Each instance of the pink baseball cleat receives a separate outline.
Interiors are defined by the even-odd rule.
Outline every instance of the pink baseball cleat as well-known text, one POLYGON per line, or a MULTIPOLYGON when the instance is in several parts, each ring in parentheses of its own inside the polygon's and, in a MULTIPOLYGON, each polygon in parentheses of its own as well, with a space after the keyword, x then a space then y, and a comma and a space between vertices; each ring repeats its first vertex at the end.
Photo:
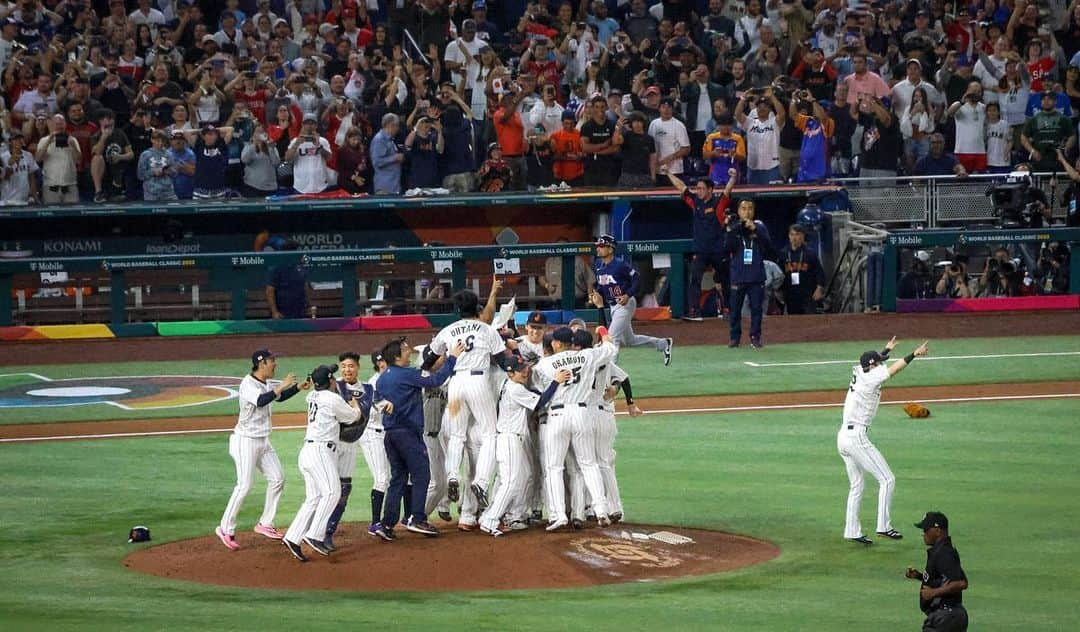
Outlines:
POLYGON ((215 530, 215 533, 225 546, 231 550, 235 551, 241 548, 232 535, 225 533, 219 525, 215 530))
POLYGON ((263 525, 260 523, 253 528, 255 532, 268 538, 279 540, 284 538, 284 534, 272 526, 263 525))

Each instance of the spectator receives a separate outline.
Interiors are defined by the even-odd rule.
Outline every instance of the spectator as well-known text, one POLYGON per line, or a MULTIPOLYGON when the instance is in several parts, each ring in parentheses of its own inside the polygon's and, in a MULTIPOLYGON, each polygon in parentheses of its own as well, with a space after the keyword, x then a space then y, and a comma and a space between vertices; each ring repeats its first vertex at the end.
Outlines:
POLYGON ((169 154, 174 166, 173 178, 173 185, 178 199, 192 199, 194 194, 194 178, 196 171, 196 157, 194 152, 187 144, 187 138, 184 132, 175 129, 170 135, 170 143, 169 154))
POLYGON ((968 174, 963 164, 952 154, 945 152, 945 139, 943 134, 937 133, 930 136, 930 150, 927 156, 916 162, 913 173, 917 176, 935 176, 954 175, 959 178, 966 177, 968 174))
POLYGON ((228 159, 227 145, 231 138, 234 130, 230 127, 217 127, 209 124, 204 126, 194 141, 193 149, 196 159, 193 197, 198 200, 213 199, 223 199, 228 193, 226 178, 228 159))
POLYGON ((318 120, 316 114, 304 114, 300 133, 291 143, 283 159, 293 165, 293 187, 296 192, 302 194, 320 193, 328 188, 331 184, 328 174, 327 160, 331 157, 330 142, 318 134, 317 127, 318 120))
POLYGON ((990 103, 992 95, 997 94, 997 102, 1001 105, 1003 117, 1011 128, 1014 143, 1018 143, 1020 134, 1028 117, 1027 109, 1030 98, 1030 79, 1027 73, 1026 66, 1019 61, 1019 57, 1014 53, 1008 53, 1009 57, 1005 64, 1004 75, 993 91, 987 92, 984 85, 984 96, 990 103))
POLYGON ((409 189, 438 187, 441 183, 438 170, 438 159, 444 150, 444 141, 441 124, 438 120, 425 116, 420 118, 415 127, 406 138, 404 143, 409 165, 409 170, 407 180, 409 189))
POLYGON ((106 201, 121 202, 126 200, 124 178, 125 172, 136 156, 131 144, 123 131, 116 128, 114 113, 110 110, 100 110, 98 121, 98 129, 89 140, 92 156, 90 163, 90 168, 95 192, 94 201, 99 203, 106 201))
MULTIPOLYGON (((541 99, 531 109, 529 113, 529 123, 534 133, 547 136, 562 128, 561 119, 563 108, 556 100, 556 89, 554 85, 547 85, 542 88, 541 99)), ((546 142, 542 140, 538 142, 546 142)))
MULTIPOLYGON (((1010 52, 1010 41, 1004 37, 999 37, 994 42, 992 55, 980 54, 972 72, 973 77, 981 82, 988 102, 1001 102, 1002 88, 1001 81, 1006 73, 1006 64, 1010 61, 1015 63, 1019 62, 1019 56, 1014 52, 1010 52)), ((1027 76, 1026 65, 1020 64, 1023 68, 1025 77, 1027 76)), ((1023 102, 1026 106, 1026 98, 1023 102)))
POLYGON ((1008 173, 1011 169, 1011 159, 1013 136, 1007 122, 1001 118, 1001 108, 998 102, 986 104, 986 124, 984 134, 984 140, 986 148, 987 168, 988 173, 1001 174, 1008 173))
POLYGON ((509 186, 513 177, 513 171, 509 162, 502 158, 502 150, 498 142, 489 144, 487 152, 488 158, 481 166, 477 173, 477 178, 480 191, 492 193, 503 191, 509 186))
POLYGON ((735 39, 737 41, 748 40, 750 47, 748 53, 753 53, 757 51, 761 43, 760 31, 763 26, 771 26, 771 21, 762 14, 760 0, 748 0, 745 4, 746 13, 737 21, 735 39))
POLYGON ((562 114, 562 128, 549 136, 549 141, 554 158, 553 169, 554 181, 559 182, 564 182, 573 187, 582 185, 585 173, 582 132, 575 127, 576 119, 574 113, 565 110, 562 114))
POLYGON ((72 139, 76 140, 80 148, 80 154, 77 166, 79 170, 78 179, 78 186, 80 191, 86 199, 90 199, 88 195, 92 182, 89 166, 91 161, 92 139, 98 131, 97 124, 87 119, 81 103, 72 103, 67 112, 67 125, 66 130, 72 139))
POLYGON ((904 140, 904 167, 906 173, 913 173, 915 163, 925 157, 929 152, 929 139, 935 128, 933 109, 929 102, 928 96, 924 88, 920 86, 913 91, 909 106, 903 113, 900 119, 900 130, 904 140))
POLYGON ((155 130, 151 136, 151 147, 140 154, 137 167, 138 178, 143 184, 143 200, 148 201, 169 201, 178 200, 173 183, 173 175, 175 168, 173 161, 166 147, 168 135, 163 131, 155 130))
POLYGON ((1047 89, 1040 93, 1033 90, 1029 96, 1027 105, 1025 111, 1026 116, 1031 117, 1041 109, 1043 96, 1048 92, 1052 93, 1054 97, 1054 110, 1070 119, 1073 115, 1071 101, 1060 83, 1053 83, 1049 83, 1047 89))
POLYGON ((509 190, 520 190, 524 187, 525 167, 525 157, 524 126, 522 116, 517 110, 518 105, 526 94, 520 85, 515 84, 510 95, 501 99, 499 106, 492 117, 496 136, 503 155, 499 158, 510 166, 513 174, 511 182, 502 183, 509 185, 509 190))
POLYGON ((980 81, 972 81, 961 100, 955 101, 946 113, 954 119, 956 136, 954 147, 956 157, 968 173, 980 173, 986 171, 987 163, 985 139, 986 119, 986 106, 981 102, 982 88, 980 81))
POLYGON ((160 62, 154 66, 151 80, 144 80, 140 85, 140 89, 134 101, 135 106, 148 106, 152 108, 158 121, 169 120, 172 109, 178 105, 184 105, 182 88, 176 83, 170 80, 170 72, 168 64, 160 62))
POLYGON ((373 138, 370 147, 371 158, 374 171, 373 180, 373 192, 377 195, 396 195, 401 193, 401 185, 402 165, 406 155, 400 151, 394 139, 398 134, 400 126, 400 120, 396 114, 388 113, 382 116, 381 129, 373 138))
MULTIPOLYGON (((897 164, 900 153, 901 136, 897 118, 881 99, 867 98, 858 104, 859 121, 863 128, 859 161, 859 170, 860 178, 894 178, 897 174, 897 164)), ((870 184, 878 186, 888 183, 879 181, 870 184)))
POLYGON ((971 298, 971 293, 966 281, 966 273, 963 264, 954 262, 945 266, 935 286, 935 293, 938 297, 947 298, 971 298))
POLYGON ((756 349, 761 347, 761 321, 763 312, 765 273, 764 260, 773 247, 764 223, 755 219, 755 206, 753 201, 743 199, 738 205, 738 221, 728 222, 725 244, 725 251, 730 264, 730 337, 729 348, 741 345, 742 323, 742 310, 745 300, 749 298, 751 316, 750 333, 750 345, 756 349))
POLYGON ((23 90, 12 108, 12 122, 16 125, 22 125, 24 121, 28 120, 39 113, 43 113, 47 116, 59 112, 59 106, 56 94, 53 90, 53 79, 51 75, 45 72, 39 72, 33 90, 23 90))
POLYGON ((474 138, 472 122, 474 118, 472 111, 456 93, 446 91, 452 95, 456 104, 445 108, 441 115, 445 149, 440 157, 439 172, 442 177, 442 187, 454 193, 466 193, 475 190, 473 167, 475 163, 474 138))
POLYGON ((657 158, 658 184, 665 185, 669 183, 668 174, 681 175, 683 171, 683 159, 690 154, 689 138, 684 124, 673 116, 673 102, 669 99, 664 99, 660 105, 660 117, 651 122, 648 129, 648 134, 655 140, 657 158))
POLYGON ((631 112, 628 118, 629 126, 617 122, 613 139, 613 143, 619 150, 621 157, 621 170, 618 183, 619 188, 644 188, 656 186, 657 165, 656 144, 653 138, 647 132, 647 119, 641 112, 631 112))
MULTIPOLYGON (((633 111, 641 112, 647 117, 650 123, 660 117, 660 112, 661 92, 659 87, 655 86, 650 86, 639 92, 636 88, 631 92, 631 103, 633 111), (640 93, 641 98, 637 98, 640 93)), ((641 82, 649 71, 644 69, 639 75, 635 76, 635 87, 641 82)))
POLYGON ((789 245, 781 250, 777 262, 784 274, 782 292, 787 314, 811 314, 815 312, 815 304, 824 297, 825 274, 816 254, 805 245, 806 228, 800 224, 793 224, 789 229, 788 235, 789 245))
POLYGON ((796 177, 798 183, 823 181, 829 174, 829 160, 827 152, 830 138, 834 135, 834 123, 819 103, 808 90, 801 90, 794 95, 789 106, 789 119, 802 134, 802 138, 796 177))
POLYGON ((719 84, 712 81, 707 64, 697 64, 692 72, 687 87, 681 91, 680 98, 686 105, 686 124, 689 134, 691 147, 695 156, 701 152, 707 135, 707 128, 709 121, 713 119, 714 103, 728 99, 727 91, 719 84))
POLYGON ((853 153, 852 139, 856 129, 857 122, 848 103, 848 84, 837 83, 834 100, 827 110, 828 115, 834 122, 835 132, 829 140, 830 171, 834 177, 845 177, 851 174, 853 153))
POLYGON ((1057 171, 1056 150, 1060 148, 1068 152, 1075 145, 1076 133, 1069 119, 1055 110, 1056 94, 1047 90, 1041 96, 1041 110, 1027 120, 1020 138, 1021 145, 1030 153, 1033 171, 1057 171))
POLYGON ((730 206, 730 195, 738 174, 734 168, 730 168, 723 191, 719 197, 715 196, 712 178, 701 178, 691 189, 676 176, 671 180, 679 191, 683 202, 691 209, 693 226, 693 248, 690 277, 687 295, 687 320, 701 322, 700 306, 703 274, 706 267, 711 266, 714 272, 714 282, 719 296, 722 296, 722 280, 728 269, 728 258, 725 252, 725 228, 728 224, 727 212, 730 206))
POLYGON ((1059 149, 1056 153, 1058 161, 1068 176, 1070 181, 1070 185, 1064 196, 1067 208, 1066 225, 1070 227, 1080 227, 1080 183, 1080 160, 1078 160, 1076 165, 1070 165, 1068 160, 1063 152, 1059 149))
POLYGON ((481 48, 485 45, 483 41, 477 37, 477 23, 471 19, 462 21, 460 36, 446 44, 443 58, 446 69, 452 73, 452 81, 459 86, 464 84, 471 89, 466 83, 469 78, 477 76, 479 69, 478 59, 481 48))
POLYGON ((79 192, 77 186, 77 168, 80 158, 80 149, 78 141, 67 133, 66 128, 67 123, 63 115, 57 114, 49 119, 49 134, 39 140, 35 153, 35 158, 41 167, 43 184, 42 199, 43 204, 49 205, 79 202, 79 192))
POLYGON ((921 86, 925 91, 928 99, 927 107, 930 108, 935 105, 944 103, 944 99, 933 85, 925 81, 922 76, 922 64, 918 59, 912 58, 905 63, 906 73, 906 78, 893 86, 891 95, 893 112, 899 117, 911 104, 913 92, 921 86))
MULTIPOLYGON (((817 101, 827 100, 833 95, 834 85, 837 79, 837 73, 833 66, 827 61, 822 48, 813 48, 810 52, 806 53, 792 71, 791 76, 799 81, 803 88, 809 90, 817 101)), ((784 5, 794 7, 795 4, 784 5)), ((865 67, 865 55, 863 61, 865 67)), ((882 83, 880 77, 877 80, 882 83)), ((863 81, 866 78, 864 73, 863 81)))
MULTIPOLYGON (((615 125, 606 117, 606 99, 599 95, 592 98, 587 107, 588 118, 581 126, 581 150, 584 167, 584 186, 612 188, 617 182, 619 177, 619 166, 616 159, 620 148, 614 144, 615 125)), ((566 120, 564 112, 563 126, 565 131, 566 120)))
MULTIPOLYGON (((276 145, 270 141, 269 135, 265 127, 259 123, 255 128, 251 141, 243 146, 241 153, 241 162, 243 166, 243 172, 241 190, 246 197, 263 197, 274 194, 278 190, 277 169, 281 161, 276 145)), ((339 168, 343 161, 343 155, 339 153, 339 168)))
MULTIPOLYGON (((966 56, 958 58, 956 51, 951 50, 947 53, 943 66, 937 71, 936 78, 937 85, 941 88, 947 103, 952 103, 963 100, 963 95, 967 92, 972 81, 979 83, 981 88, 981 81, 973 77, 972 70, 973 59, 966 56)), ((984 102, 989 102, 985 97, 984 102)))
POLYGON ((746 94, 738 100, 735 116, 741 127, 746 133, 747 157, 747 182, 753 184, 767 184, 780 179, 779 162, 779 142, 780 128, 784 126, 787 118, 784 108, 771 88, 766 88, 763 93, 750 100, 746 94), (746 114, 747 105, 752 100, 756 106, 746 114))
POLYGON ((709 175, 714 185, 722 186, 727 183, 730 170, 735 170, 736 178, 743 171, 746 158, 746 147, 744 139, 738 134, 733 133, 734 120, 730 114, 725 114, 717 120, 718 126, 717 131, 707 136, 703 144, 702 153, 703 158, 708 161, 710 166, 709 175))
POLYGON ((24 145, 25 137, 19 129, 10 130, 8 144, 0 153, 0 206, 20 206, 39 202, 38 179, 36 174, 39 170, 38 165, 30 151, 25 150, 24 145))
POLYGON ((934 290, 929 266, 930 256, 927 251, 918 251, 912 263, 911 269, 900 278, 897 288, 897 297, 901 299, 925 299, 934 297, 934 290))

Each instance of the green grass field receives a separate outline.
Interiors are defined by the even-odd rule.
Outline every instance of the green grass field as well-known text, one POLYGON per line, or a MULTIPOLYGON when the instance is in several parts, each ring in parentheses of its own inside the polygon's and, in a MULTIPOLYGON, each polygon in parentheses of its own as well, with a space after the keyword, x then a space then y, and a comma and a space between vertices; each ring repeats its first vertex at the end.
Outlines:
MULTIPOLYGON (((914 523, 928 508, 946 511, 972 587, 965 595, 974 630, 1068 630, 1080 616, 1080 579, 1073 568, 1080 557, 1080 479, 1077 399, 934 405, 931 421, 909 421, 896 406, 881 409, 872 436, 898 477, 893 520, 907 538, 864 549, 841 540, 847 481, 836 447, 837 409, 620 418, 618 469, 629 520, 710 528, 757 536, 779 544, 783 554, 771 562, 730 573, 668 582, 557 591, 387 595, 230 589, 146 576, 127 571, 119 562, 135 546, 124 543, 132 524, 149 524, 157 543, 211 534, 235 479, 225 435, 0 445, 0 476, 6 491, 0 499, 0 625, 6 630, 41 629, 332 629, 378 625, 390 628, 500 630, 529 628, 547 630, 893 630, 918 629, 917 584, 902 577, 906 565, 921 567, 926 555, 914 523)), ((682 347, 668 376, 646 352, 628 353, 625 362, 648 395, 844 388, 850 369, 846 364, 750 370, 741 361, 773 362, 848 358, 866 347, 865 343, 778 346, 759 351, 682 347)), ((1080 362, 1068 357, 919 362, 895 384, 933 384, 1078 378, 1080 362)), ((1080 337, 997 340, 959 340, 935 346, 938 355, 1080 350, 1080 337)), ((278 522, 285 525, 302 501, 303 485, 295 462, 302 434, 294 431, 273 434, 288 480, 278 522)), ((77 366, 86 374, 161 372, 161 365, 77 366)), ((200 370, 242 375, 243 365, 169 363, 168 373, 200 370)), ((241 515, 241 526, 253 524, 261 506, 262 485, 258 482, 241 515)), ((870 481, 863 503, 863 528, 871 531, 877 487, 870 481)), ((353 503, 345 520, 363 520, 363 503, 353 503)), ((371 480, 361 464, 355 487, 363 490, 371 480)))

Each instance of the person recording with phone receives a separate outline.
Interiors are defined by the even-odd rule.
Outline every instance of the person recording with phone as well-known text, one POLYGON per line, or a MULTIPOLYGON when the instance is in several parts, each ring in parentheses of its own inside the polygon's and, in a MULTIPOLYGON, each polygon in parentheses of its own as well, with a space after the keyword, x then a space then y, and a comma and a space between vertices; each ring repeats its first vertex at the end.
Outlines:
POLYGON ((317 128, 318 118, 314 113, 306 113, 303 118, 300 134, 292 141, 284 157, 284 161, 293 164, 294 189, 300 194, 319 193, 331 186, 326 173, 326 161, 332 156, 329 141, 318 134, 317 128))

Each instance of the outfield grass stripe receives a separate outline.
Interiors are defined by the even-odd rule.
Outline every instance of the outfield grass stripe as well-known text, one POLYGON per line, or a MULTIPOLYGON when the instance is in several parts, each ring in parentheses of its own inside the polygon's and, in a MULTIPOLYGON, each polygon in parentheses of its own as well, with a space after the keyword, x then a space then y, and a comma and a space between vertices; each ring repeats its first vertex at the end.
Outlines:
MULTIPOLYGON (((1080 355, 1080 351, 1076 352, 1043 352, 965 355, 943 356, 924 356, 919 358, 919 362, 954 360, 985 359, 1027 357, 1068 356, 1080 355)), ((832 360, 796 362, 760 363, 745 360, 745 365, 757 368, 770 367, 809 366, 840 364, 854 364, 850 358, 843 360, 832 360)))

